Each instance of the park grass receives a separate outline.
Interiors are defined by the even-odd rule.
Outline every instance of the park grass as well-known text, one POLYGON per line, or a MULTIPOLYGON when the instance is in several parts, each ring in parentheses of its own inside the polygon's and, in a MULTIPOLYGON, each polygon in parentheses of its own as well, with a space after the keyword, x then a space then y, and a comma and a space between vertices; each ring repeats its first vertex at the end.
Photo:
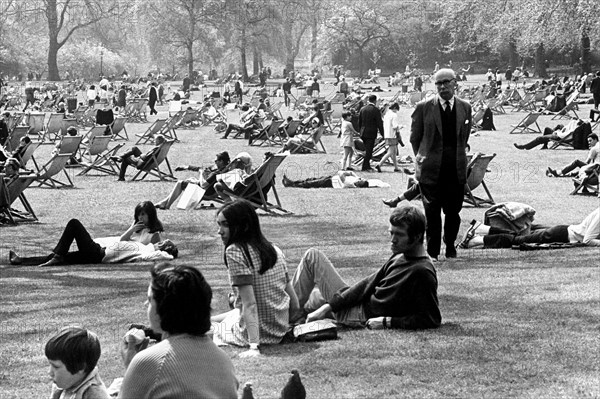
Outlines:
MULTIPOLYGON (((428 331, 389 331, 341 330, 337 341, 266 346, 260 359, 239 359, 237 348, 223 348, 233 359, 240 384, 252 380, 257 398, 276 398, 287 380, 290 369, 299 368, 309 398, 471 397, 600 397, 600 280, 598 262, 600 252, 592 247, 563 250, 524 252, 509 250, 462 250, 457 259, 437 262, 442 327, 428 331)), ((98 237, 118 234, 131 223, 134 205, 143 200, 160 200, 173 185, 152 181, 118 183, 110 176, 75 177, 76 189, 28 189, 26 193, 41 223, 0 227, 0 398, 46 397, 50 388, 43 348, 48 337, 63 325, 80 324, 100 334, 103 352, 99 367, 106 383, 124 374, 118 351, 119 340, 130 322, 146 322, 144 303, 150 264, 96 265, 47 268, 8 266, 7 251, 14 247, 18 252, 44 254, 50 252, 67 220, 76 216, 98 237)), ((306 248, 314 246, 325 252, 350 284, 377 269, 390 255, 387 233, 387 210, 379 198, 394 196, 406 187, 406 176, 384 168, 384 173, 368 175, 391 183, 392 189, 310 190, 281 187, 282 174, 295 178, 332 174, 340 157, 337 138, 325 136, 326 155, 292 155, 286 159, 277 174, 277 188, 284 207, 295 214, 283 217, 261 216, 265 235, 283 249, 292 273, 306 248)), ((549 179, 543 174, 546 168, 586 157, 584 151, 517 151, 511 144, 531 139, 532 135, 508 135, 509 128, 524 116, 523 112, 495 116, 496 132, 482 132, 469 140, 474 151, 497 153, 486 180, 496 201, 520 201, 536 208, 536 221, 547 225, 576 223, 598 205, 598 197, 568 196, 572 186, 568 179, 549 179)), ((198 266, 214 289, 214 311, 226 311, 229 288, 212 210, 185 211, 171 210, 159 212, 169 237, 181 247, 179 263, 198 266)), ((227 148, 232 156, 239 151, 249 151, 258 163, 265 149, 247 147, 243 140, 221 140, 208 128, 178 131, 182 142, 172 147, 171 164, 211 165, 215 153, 227 148)), ((463 231, 471 218, 482 219, 484 209, 468 207, 462 211, 463 231)), ((406 127, 402 135, 407 143, 410 108, 400 110, 406 127)), ((129 135, 143 131, 148 125, 128 124, 129 135)), ((557 124, 543 117, 541 127, 557 124)), ((178 178, 193 176, 193 172, 178 172, 178 178)), ((48 155, 49 145, 41 148, 48 155)), ((402 155, 411 153, 404 147, 402 155)))

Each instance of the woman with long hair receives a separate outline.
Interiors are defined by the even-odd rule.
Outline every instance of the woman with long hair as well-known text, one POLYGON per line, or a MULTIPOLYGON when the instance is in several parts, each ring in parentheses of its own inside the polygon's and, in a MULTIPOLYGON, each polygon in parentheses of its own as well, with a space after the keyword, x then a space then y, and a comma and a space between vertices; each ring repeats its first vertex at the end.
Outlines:
POLYGON ((265 238, 261 230, 259 220, 255 210, 250 203, 244 200, 237 200, 223 206, 217 213, 218 232, 225 246, 224 261, 229 274, 229 280, 234 292, 234 310, 211 317, 215 338, 224 342, 240 346, 249 346, 250 350, 241 354, 242 357, 260 355, 259 344, 279 344, 289 329, 290 323, 302 317, 297 298, 292 286, 282 251, 265 238))

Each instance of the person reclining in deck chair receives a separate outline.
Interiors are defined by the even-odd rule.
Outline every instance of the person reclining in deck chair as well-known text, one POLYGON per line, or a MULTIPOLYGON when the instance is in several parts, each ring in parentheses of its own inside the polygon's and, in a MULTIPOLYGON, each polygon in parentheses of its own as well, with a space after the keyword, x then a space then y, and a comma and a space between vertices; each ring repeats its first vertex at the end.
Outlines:
POLYGON ((145 154, 142 154, 140 149, 136 146, 133 147, 119 156, 112 156, 111 159, 117 162, 121 162, 120 171, 118 181, 124 181, 126 172, 128 166, 132 165, 139 169, 143 167, 147 162, 151 161, 152 157, 158 153, 166 139, 162 134, 157 134, 154 138, 155 146, 145 154))
POLYGON ((597 208, 586 216, 581 223, 572 225, 560 225, 534 230, 530 233, 525 235, 517 235, 513 232, 508 232, 504 230, 484 225, 474 220, 457 247, 465 249, 470 248, 510 248, 514 245, 526 244, 530 243, 537 244, 562 243, 581 243, 587 246, 600 246, 600 208, 597 208))
MULTIPOLYGON (((260 167, 260 165, 255 169, 252 168, 252 157, 246 152, 240 152, 231 163, 232 167, 228 173, 233 173, 238 175, 233 180, 227 182, 221 179, 216 182, 214 186, 218 196, 224 203, 231 202, 231 198, 225 191, 225 186, 226 187, 235 194, 239 194, 252 183, 251 176, 254 171, 260 167)), ((267 162, 274 154, 271 152, 266 152, 263 159, 263 163, 267 162)), ((263 189, 263 194, 266 198, 267 194, 271 187, 271 181, 263 189)), ((243 198, 251 201, 254 200, 260 200, 260 197, 256 198, 243 198)))
POLYGON ((9 158, 13 158, 19 161, 20 167, 23 168, 23 166, 20 161, 25 152, 31 143, 31 137, 25 136, 20 139, 19 146, 15 150, 8 154, 3 148, 0 148, 0 169, 9 158))
POLYGON ((588 136, 588 144, 590 149, 587 158, 585 162, 577 159, 570 164, 565 166, 559 171, 548 167, 546 173, 547 177, 574 177, 578 176, 583 179, 589 170, 590 171, 594 166, 594 164, 600 164, 600 145, 597 134, 593 133, 588 136), (573 171, 579 167, 579 171, 575 172, 573 171))
POLYGON ((326 176, 310 178, 299 180, 292 180, 284 175, 282 182, 285 187, 308 188, 334 188, 334 180, 337 179, 343 188, 369 188, 369 181, 360 177, 351 171, 344 171, 342 170, 331 176, 326 176))
MULTIPOLYGON (((155 204, 156 209, 169 209, 172 205, 180 196, 189 184, 195 184, 206 190, 205 191, 203 197, 204 199, 209 200, 213 198, 217 198, 217 194, 214 188, 214 185, 217 180, 217 175, 227 172, 231 166, 230 158, 228 152, 224 151, 216 155, 215 165, 204 169, 202 173, 202 179, 190 178, 178 181, 173 189, 167 197, 155 204)), ((200 167, 188 165, 183 167, 178 167, 174 170, 179 171, 185 170, 199 171, 200 167)))
POLYGON ((202 120, 202 124, 205 125, 209 125, 217 115, 218 113, 216 109, 211 101, 208 101, 204 106, 201 113, 202 120))
POLYGON ((260 128, 256 120, 258 117, 258 113, 248 104, 244 104, 241 108, 242 113, 240 117, 240 125, 228 124, 225 134, 220 139, 226 139, 233 130, 240 131, 244 132, 245 139, 248 139, 250 134, 251 134, 252 130, 260 128))
MULTIPOLYGON (((295 134, 294 136, 289 138, 286 142, 283 147, 279 152, 294 151, 300 146, 315 149, 315 143, 310 139, 305 142, 302 141, 308 136, 310 136, 316 131, 314 130, 319 129, 320 125, 318 118, 314 118, 304 132, 295 134)), ((308 150, 303 148, 300 153, 304 152, 308 152, 308 150)))
POLYGON ((546 127, 542 136, 538 136, 529 142, 522 145, 518 145, 517 143, 514 143, 515 148, 522 150, 529 150, 541 145, 541 149, 548 149, 548 143, 551 141, 557 141, 563 139, 575 131, 578 126, 584 123, 583 121, 574 119, 569 122, 566 126, 559 124, 553 129, 546 127))

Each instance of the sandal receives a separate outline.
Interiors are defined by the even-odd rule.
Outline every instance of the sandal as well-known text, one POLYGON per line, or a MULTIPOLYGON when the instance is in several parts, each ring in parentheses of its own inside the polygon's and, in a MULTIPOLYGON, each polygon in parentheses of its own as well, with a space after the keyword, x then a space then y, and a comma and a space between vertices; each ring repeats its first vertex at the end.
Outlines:
POLYGON ((476 233, 476 230, 481 224, 482 223, 475 220, 471 220, 470 226, 464 235, 462 239, 456 246, 457 250, 459 248, 464 249, 468 249, 468 245, 469 243, 474 237, 476 233))

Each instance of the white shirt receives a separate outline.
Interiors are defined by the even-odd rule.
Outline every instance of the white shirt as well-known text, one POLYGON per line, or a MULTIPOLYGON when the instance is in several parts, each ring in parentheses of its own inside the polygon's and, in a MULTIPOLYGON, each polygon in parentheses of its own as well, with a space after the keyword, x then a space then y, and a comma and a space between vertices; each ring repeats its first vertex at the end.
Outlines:
POLYGON ((453 96, 450 100, 446 100, 441 97, 438 94, 438 99, 441 103, 442 104, 442 108, 445 112, 446 108, 446 104, 445 106, 446 101, 449 101, 451 109, 451 110, 454 109, 455 97, 453 96))
POLYGON ((154 244, 143 244, 139 242, 129 241, 119 241, 105 248, 105 255, 101 263, 120 263, 146 261, 171 260, 174 258, 166 252, 154 249, 154 244))
POLYGON ((580 224, 568 226, 569 242, 573 243, 577 241, 589 246, 600 246, 600 208, 597 208, 584 219, 580 224))
POLYGON ((384 134, 384 138, 388 139, 396 137, 396 132, 399 127, 398 113, 391 110, 388 110, 385 114, 383 120, 384 134))

